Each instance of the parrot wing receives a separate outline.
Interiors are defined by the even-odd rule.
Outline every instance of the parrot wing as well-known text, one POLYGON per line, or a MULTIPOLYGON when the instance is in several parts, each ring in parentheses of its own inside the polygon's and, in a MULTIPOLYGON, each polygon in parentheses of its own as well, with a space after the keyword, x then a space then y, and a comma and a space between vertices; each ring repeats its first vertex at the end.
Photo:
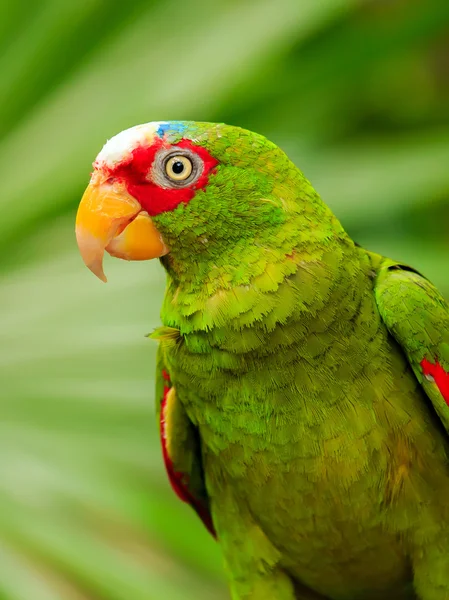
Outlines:
POLYGON ((375 288, 375 295, 380 314, 390 333, 402 348, 418 380, 431 402, 447 432, 449 433, 449 306, 435 286, 413 269, 405 265, 386 261, 379 270, 375 288))
POLYGON ((176 390, 171 382, 170 375, 164 364, 162 344, 158 350, 156 381, 156 410, 159 423, 162 452, 165 466, 171 486, 180 499, 191 505, 212 535, 216 537, 210 511, 209 502, 205 486, 202 462, 200 440, 196 427, 192 424, 176 394, 176 390))

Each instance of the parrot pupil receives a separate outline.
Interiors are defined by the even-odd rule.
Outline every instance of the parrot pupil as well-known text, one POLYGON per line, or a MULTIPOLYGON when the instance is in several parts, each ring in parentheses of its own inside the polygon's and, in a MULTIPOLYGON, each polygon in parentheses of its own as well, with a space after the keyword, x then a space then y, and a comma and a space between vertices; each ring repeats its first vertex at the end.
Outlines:
POLYGON ((184 171, 184 165, 181 161, 177 161, 173 163, 172 168, 174 174, 179 175, 184 171))

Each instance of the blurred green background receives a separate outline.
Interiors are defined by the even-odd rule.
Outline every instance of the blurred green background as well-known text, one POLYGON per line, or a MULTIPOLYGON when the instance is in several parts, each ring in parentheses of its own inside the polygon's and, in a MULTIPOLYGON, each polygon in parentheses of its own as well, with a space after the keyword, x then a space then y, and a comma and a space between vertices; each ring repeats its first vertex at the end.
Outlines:
POLYGON ((107 259, 108 286, 104 286, 82 266, 73 233, 76 207, 89 176, 92 161, 107 138, 131 125, 152 120, 179 119, 223 121, 259 131, 280 144, 304 171, 358 243, 416 266, 449 295, 449 2, 445 0, 265 0, 191 1, 167 0, 117 2, 102 0, 0 1, 0 379, 0 600, 194 600, 227 598, 218 549, 192 511, 172 494, 163 471, 153 405, 154 343, 143 336, 156 326, 165 276, 157 263, 129 264, 107 259))

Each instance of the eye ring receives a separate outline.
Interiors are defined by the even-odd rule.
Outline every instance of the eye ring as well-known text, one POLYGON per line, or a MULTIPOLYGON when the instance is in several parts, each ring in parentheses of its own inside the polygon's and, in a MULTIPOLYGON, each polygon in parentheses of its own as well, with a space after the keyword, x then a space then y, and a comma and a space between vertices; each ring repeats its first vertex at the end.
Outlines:
POLYGON ((162 188, 183 188, 192 186, 201 176, 204 171, 204 164, 198 154, 189 149, 174 146, 170 148, 160 150, 156 155, 149 175, 149 179, 162 188), (183 162, 184 168, 182 173, 173 172, 173 165, 178 162, 183 162))
POLYGON ((185 155, 178 154, 170 156, 165 163, 165 172, 167 177, 171 180, 177 182, 183 182, 189 178, 193 170, 193 165, 191 160, 185 155))

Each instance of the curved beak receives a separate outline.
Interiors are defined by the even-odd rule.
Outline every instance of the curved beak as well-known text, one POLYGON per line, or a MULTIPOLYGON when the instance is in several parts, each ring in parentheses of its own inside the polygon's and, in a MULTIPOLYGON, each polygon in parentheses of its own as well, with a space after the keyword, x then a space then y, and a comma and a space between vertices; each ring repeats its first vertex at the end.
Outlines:
POLYGON ((147 212, 143 211, 138 201, 128 194, 124 185, 115 183, 111 185, 106 183, 97 182, 93 179, 89 184, 83 196, 78 209, 76 220, 76 238, 81 255, 86 266, 98 277, 103 281, 107 281, 102 264, 105 250, 113 256, 128 260, 147 260, 165 255, 169 251, 147 212))

